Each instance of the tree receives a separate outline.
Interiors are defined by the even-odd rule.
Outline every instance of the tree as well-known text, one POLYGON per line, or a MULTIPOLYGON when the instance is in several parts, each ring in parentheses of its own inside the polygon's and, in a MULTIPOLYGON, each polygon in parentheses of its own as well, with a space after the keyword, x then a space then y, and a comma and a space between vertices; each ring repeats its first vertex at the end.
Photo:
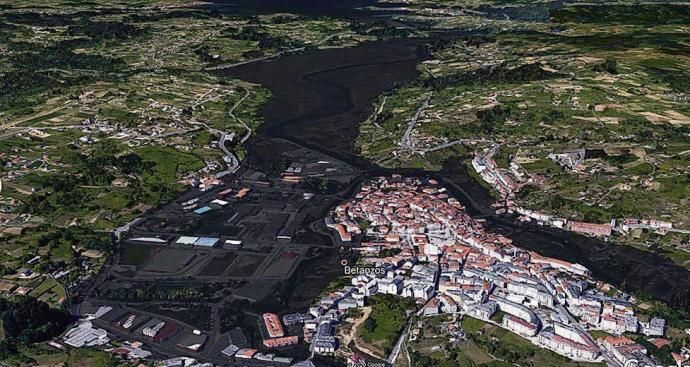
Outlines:
POLYGON ((476 115, 479 120, 481 129, 484 133, 489 134, 493 133, 505 123, 506 119, 510 117, 512 110, 511 106, 507 106, 497 105, 490 109, 477 111, 476 115))
POLYGON ((16 344, 8 340, 3 340, 1 341, 0 342, 0 360, 6 360, 10 358, 12 356, 14 356, 18 354, 18 350, 16 344))
POLYGON ((376 320, 370 317, 364 322, 364 327, 367 331, 371 332, 375 331, 375 330, 377 326, 376 320))
POLYGON ((14 339, 23 344, 29 344, 48 340, 62 333, 71 320, 69 313, 63 310, 55 309, 51 308, 48 304, 31 297, 25 296, 13 302, 4 300, 0 300, 0 311, 2 315, 3 326, 7 337, 14 339))
POLYGON ((618 74, 617 66, 617 62, 613 59, 607 59, 601 64, 596 65, 593 67, 593 71, 598 72, 606 72, 613 75, 618 74))

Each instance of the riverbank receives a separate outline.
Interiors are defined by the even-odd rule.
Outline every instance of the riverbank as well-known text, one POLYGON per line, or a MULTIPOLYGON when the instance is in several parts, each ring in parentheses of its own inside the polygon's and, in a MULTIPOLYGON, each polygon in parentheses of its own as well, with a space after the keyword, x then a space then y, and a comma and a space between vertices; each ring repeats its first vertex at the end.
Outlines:
POLYGON ((400 83, 413 79, 418 73, 417 64, 426 58, 423 39, 397 40, 369 42, 353 48, 345 49, 316 50, 221 71, 222 75, 258 83, 271 90, 273 97, 264 107, 263 112, 265 123, 257 132, 256 138, 249 139, 247 148, 250 156, 258 152, 252 146, 261 139, 279 137, 309 149, 336 157, 365 172, 364 176, 398 173, 412 176, 426 175, 441 179, 465 205, 472 215, 485 217, 489 226, 495 226, 509 233, 520 246, 569 261, 578 262, 591 268, 594 275, 630 292, 638 290, 675 305, 684 306, 686 297, 684 289, 690 288, 689 273, 661 256, 629 247, 610 244, 600 240, 538 226, 527 226, 514 222, 511 218, 494 216, 490 205, 493 199, 483 186, 470 176, 462 159, 448 160, 440 172, 430 172, 412 169, 383 169, 359 156, 353 147, 359 124, 373 112, 373 102, 378 95, 400 83))

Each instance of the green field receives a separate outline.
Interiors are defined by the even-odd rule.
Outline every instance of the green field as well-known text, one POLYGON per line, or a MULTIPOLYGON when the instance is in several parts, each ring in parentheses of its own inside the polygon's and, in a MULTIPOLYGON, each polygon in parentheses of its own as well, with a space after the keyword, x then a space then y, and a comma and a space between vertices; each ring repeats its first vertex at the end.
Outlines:
POLYGON ((549 367, 567 366, 572 367, 604 366, 604 364, 588 363, 576 362, 545 349, 540 348, 523 338, 515 334, 504 329, 467 316, 464 316, 461 324, 468 334, 469 338, 484 351, 498 358, 523 365, 531 365, 549 367), (476 332, 481 330, 481 334, 476 332))
POLYGON ((137 150, 136 154, 140 156, 145 161, 153 164, 153 168, 142 173, 144 182, 152 184, 157 183, 173 183, 182 175, 191 171, 198 170, 204 167, 203 161, 197 157, 168 147, 149 146, 137 150))
POLYGON ((407 311, 414 311, 414 304, 408 299, 403 299, 388 295, 377 295, 369 298, 372 308, 372 312, 369 318, 364 322, 363 326, 360 330, 360 335, 363 340, 376 346, 387 353, 395 342, 407 319, 407 311))
MULTIPOLYGON (((510 16, 510 21, 468 16, 434 18, 424 11, 424 2, 413 0, 407 4, 416 22, 426 20, 438 27, 469 29, 473 27, 484 29, 482 34, 430 40, 431 60, 420 64, 418 79, 399 86, 379 97, 374 106, 376 112, 361 124, 356 145, 362 155, 383 166, 391 168, 422 168, 438 172, 448 162, 464 159, 494 143, 502 145, 494 157, 498 166, 507 169, 511 163, 519 165, 529 177, 517 199, 519 206, 569 219, 602 223, 617 218, 651 218, 671 221, 679 228, 690 228, 690 212, 681 209, 690 193, 687 137, 690 132, 689 73, 682 65, 690 64, 690 54, 683 35, 690 30, 684 22, 688 17, 685 5, 651 4, 640 5, 650 13, 639 13, 640 6, 625 2, 614 4, 582 4, 553 9, 542 3, 531 2, 530 8, 543 10, 542 17, 523 19, 510 16), (563 168, 548 156, 579 148, 601 151, 590 156, 574 171, 563 168), (412 150, 402 147, 400 143, 409 121, 427 96, 431 96, 429 105, 421 114, 411 133, 412 150), (457 139, 469 140, 460 151, 449 147, 432 150, 457 139), (653 14, 664 14, 664 20, 658 22, 653 14)), ((491 12, 530 13, 515 2, 491 1, 467 1, 465 6, 491 12), (510 6, 492 8, 497 3, 510 6)), ((682 254, 669 251, 671 259, 684 266, 689 266, 682 254)), ((620 236, 616 241, 633 245, 638 241, 628 236, 620 236)), ((661 238, 659 244, 667 248, 680 246, 661 238)), ((451 4, 441 4, 439 13, 452 8, 451 4)), ((472 175, 478 183, 492 191, 477 175, 472 175)))
MULTIPOLYGON (((489 323, 464 315, 460 323, 467 336, 467 340, 458 341, 454 343, 445 342, 447 336, 439 335, 430 337, 428 333, 440 333, 432 327, 425 331, 424 337, 412 343, 411 359, 414 366, 442 366, 495 367, 507 367, 517 365, 525 366, 566 367, 585 367, 604 366, 604 364, 576 362, 545 349, 539 348, 527 340, 513 333, 489 323), (434 346, 441 347, 441 350, 431 348, 434 346)), ((430 319, 425 318, 424 323, 428 324, 430 319)))

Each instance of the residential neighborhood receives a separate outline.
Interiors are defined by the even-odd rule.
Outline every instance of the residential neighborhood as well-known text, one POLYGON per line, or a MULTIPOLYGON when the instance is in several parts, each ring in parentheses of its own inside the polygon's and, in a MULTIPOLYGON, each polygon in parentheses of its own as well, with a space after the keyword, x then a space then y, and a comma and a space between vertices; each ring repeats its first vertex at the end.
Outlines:
MULTIPOLYGON (((618 366, 642 365, 652 360, 645 353, 643 347, 628 339, 623 343, 614 337, 626 333, 640 334, 651 337, 665 337, 666 321, 657 317, 643 322, 635 313, 634 298, 616 292, 612 286, 592 277, 590 271, 582 265, 547 257, 515 247, 509 238, 485 230, 482 225, 467 214, 463 205, 435 180, 394 176, 376 178, 362 186, 355 198, 336 207, 326 223, 338 233, 342 243, 349 243, 356 235, 364 238, 356 248, 363 256, 357 266, 363 269, 384 269, 379 272, 362 270, 352 277, 351 284, 323 299, 309 313, 337 325, 339 311, 364 306, 368 297, 379 293, 415 299, 421 316, 429 316, 444 313, 458 313, 496 324, 517 334, 542 347, 574 360, 587 361, 604 361, 618 366), (612 336, 596 338, 591 335, 599 332, 612 336)), ((315 342, 314 349, 317 353, 322 351, 315 342)))

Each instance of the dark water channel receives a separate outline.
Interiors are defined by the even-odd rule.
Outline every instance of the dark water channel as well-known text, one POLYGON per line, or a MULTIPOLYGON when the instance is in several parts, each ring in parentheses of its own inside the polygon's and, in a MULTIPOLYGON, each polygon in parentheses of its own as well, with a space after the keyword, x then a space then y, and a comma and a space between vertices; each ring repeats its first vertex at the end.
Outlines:
MULTIPOLYGON (((377 96, 399 83, 412 80, 418 75, 417 65, 427 57, 423 39, 396 39, 365 43, 353 48, 316 50, 281 57, 271 61, 254 63, 222 71, 223 75, 261 84, 272 91, 273 97, 263 108, 264 124, 248 143, 249 160, 258 151, 253 147, 261 140, 279 137, 340 159, 372 175, 393 173, 393 171, 378 167, 356 154, 353 148, 359 125, 372 111, 372 104, 377 96)), ((510 219, 489 214, 490 195, 467 174, 465 166, 458 158, 447 163, 441 172, 426 172, 415 170, 394 172, 415 175, 430 175, 440 179, 465 203, 472 214, 485 214, 488 226, 509 236, 521 247, 537 251, 545 255, 583 264, 592 270, 594 276, 630 291, 640 290, 686 310, 690 283, 689 272, 662 256, 630 247, 605 242, 554 229, 516 223, 510 219)))

